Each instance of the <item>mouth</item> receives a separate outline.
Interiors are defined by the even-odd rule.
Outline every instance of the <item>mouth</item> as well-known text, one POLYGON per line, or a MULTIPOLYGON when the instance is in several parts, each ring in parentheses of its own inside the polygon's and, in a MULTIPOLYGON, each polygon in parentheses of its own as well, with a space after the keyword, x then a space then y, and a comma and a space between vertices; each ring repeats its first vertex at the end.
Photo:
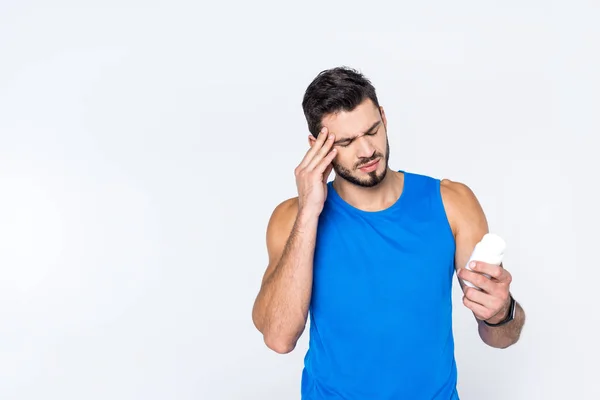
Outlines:
POLYGON ((375 169, 377 166, 380 160, 378 159, 376 160, 371 162, 360 167, 358 168, 362 171, 365 172, 369 172, 375 169))

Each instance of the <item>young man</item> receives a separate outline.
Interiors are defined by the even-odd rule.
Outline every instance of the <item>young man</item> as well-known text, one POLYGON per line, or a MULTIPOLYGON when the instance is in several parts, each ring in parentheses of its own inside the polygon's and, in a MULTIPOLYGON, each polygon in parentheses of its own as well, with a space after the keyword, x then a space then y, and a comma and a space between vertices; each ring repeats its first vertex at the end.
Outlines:
POLYGON ((517 342, 525 319, 523 310, 510 293, 511 274, 503 267, 477 262, 471 271, 464 268, 475 246, 488 231, 486 217, 476 197, 466 184, 390 169, 386 116, 368 79, 351 68, 335 68, 320 73, 307 88, 302 104, 308 124, 310 148, 295 170, 298 196, 284 201, 275 208, 269 222, 266 235, 269 261, 252 313, 253 320, 269 348, 279 353, 291 353, 305 328, 310 310, 310 339, 302 376, 301 393, 304 400, 345 399, 444 399, 458 399, 452 323, 451 287, 455 270, 464 293, 463 304, 475 313, 480 338, 491 347, 505 348, 517 342), (332 169, 337 173, 334 181, 327 180, 332 169), (470 282, 481 290, 465 286, 463 280, 470 282))

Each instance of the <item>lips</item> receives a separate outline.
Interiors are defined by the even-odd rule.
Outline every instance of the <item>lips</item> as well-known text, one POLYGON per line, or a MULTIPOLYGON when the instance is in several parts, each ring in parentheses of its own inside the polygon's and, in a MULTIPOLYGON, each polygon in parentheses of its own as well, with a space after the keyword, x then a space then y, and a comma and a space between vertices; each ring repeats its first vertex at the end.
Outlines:
POLYGON ((360 167, 359 167, 360 169, 367 168, 375 164, 380 160, 378 159, 376 160, 375 160, 371 162, 360 167))

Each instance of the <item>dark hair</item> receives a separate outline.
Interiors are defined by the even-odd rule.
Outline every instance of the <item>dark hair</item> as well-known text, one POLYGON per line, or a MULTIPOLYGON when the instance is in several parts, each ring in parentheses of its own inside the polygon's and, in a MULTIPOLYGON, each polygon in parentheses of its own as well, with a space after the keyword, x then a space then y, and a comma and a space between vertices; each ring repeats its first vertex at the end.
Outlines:
POLYGON ((379 108, 379 104, 375 89, 369 80, 363 74, 352 68, 343 66, 321 71, 314 80, 310 83, 305 92, 302 103, 302 106, 307 122, 309 130, 316 138, 322 127, 322 119, 325 115, 341 111, 351 111, 368 98, 379 108))

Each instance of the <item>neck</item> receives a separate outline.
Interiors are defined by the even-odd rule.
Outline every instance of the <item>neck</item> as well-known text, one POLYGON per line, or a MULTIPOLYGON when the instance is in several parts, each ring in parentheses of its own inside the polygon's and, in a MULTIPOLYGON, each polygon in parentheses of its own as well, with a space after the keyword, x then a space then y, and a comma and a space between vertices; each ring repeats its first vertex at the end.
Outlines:
POLYGON ((348 182, 343 179, 336 176, 333 182, 333 187, 341 198, 348 203, 357 208, 366 211, 379 211, 388 208, 396 202, 402 193, 404 184, 404 178, 403 174, 388 168, 385 178, 377 185, 373 187, 362 187, 348 182))

